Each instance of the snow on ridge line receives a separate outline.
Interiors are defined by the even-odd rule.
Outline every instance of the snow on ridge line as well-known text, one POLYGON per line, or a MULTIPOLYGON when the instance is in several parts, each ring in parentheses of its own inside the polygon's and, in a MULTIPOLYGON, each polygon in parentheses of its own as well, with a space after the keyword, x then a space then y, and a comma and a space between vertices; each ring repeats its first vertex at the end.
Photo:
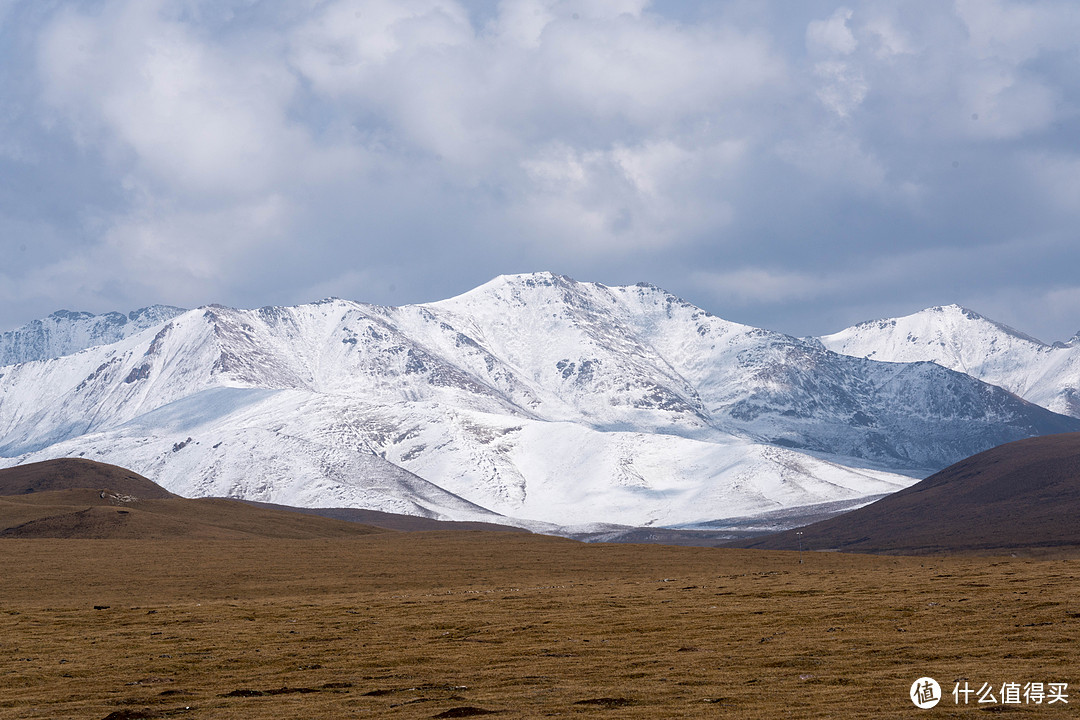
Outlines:
POLYGON ((1008 326, 956 305, 926 309, 908 316, 859 324, 818 339, 824 347, 851 356, 893 362, 929 361, 995 385, 1049 410, 1074 417, 1080 417, 1080 342, 1046 344, 1008 326))
POLYGON ((912 479, 853 469, 843 460, 908 470, 945 462, 989 442, 1026 436, 1057 420, 1003 392, 935 366, 906 369, 844 357, 792 337, 725 321, 650 285, 608 287, 545 273, 503 277, 445 302, 393 307, 332 300, 298 306, 241 310, 206 305, 125 340, 52 361, 19 366, 0 379, 0 447, 50 450, 123 447, 111 462, 203 487, 229 477, 227 491, 256 499, 317 501, 321 495, 388 511, 404 506, 418 513, 468 514, 448 496, 512 517, 648 524, 699 521, 880 492, 912 479), (375 457, 382 470, 356 484, 347 468, 372 468, 375 457), (42 408, 40 390, 47 385, 52 400, 42 408), (418 485, 397 470, 431 484, 418 485))
POLYGON ((153 305, 126 313, 111 312, 97 315, 89 313, 60 310, 43 319, 34 320, 19 328, 0 334, 0 366, 11 365, 66 356, 88 348, 113 343, 151 327, 159 325, 185 312, 184 309, 162 305, 153 305))

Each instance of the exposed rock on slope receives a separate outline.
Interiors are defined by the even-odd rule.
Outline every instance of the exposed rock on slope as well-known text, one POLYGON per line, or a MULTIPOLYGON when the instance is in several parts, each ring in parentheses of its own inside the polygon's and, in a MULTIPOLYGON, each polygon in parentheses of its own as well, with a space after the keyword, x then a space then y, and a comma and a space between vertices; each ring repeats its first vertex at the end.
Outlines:
POLYGON ((848 355, 885 361, 906 363, 928 361, 962 372, 1008 390, 1030 401, 1058 413, 1080 418, 1080 342, 1075 338, 1066 343, 1047 344, 957 305, 930 308, 905 317, 863 323, 819 339, 826 348, 848 355))
POLYGON ((901 365, 836 355, 818 344, 722 320, 653 286, 611 287, 542 273, 502 277, 461 296, 428 305, 385 307, 335 300, 301 306, 238 310, 215 306, 184 312, 138 333, 70 355, 0 368, 0 455, 7 464, 78 454, 132 467, 185 496, 217 495, 293 505, 353 507, 467 521, 576 524, 599 522, 639 525, 684 524, 893 492, 912 481, 890 471, 920 475, 1000 442, 1056 431, 1080 430, 1080 422, 1022 401, 1010 393, 930 363, 901 365))
POLYGON ((125 315, 115 312, 99 315, 84 312, 58 311, 43 320, 34 320, 21 328, 0 334, 0 366, 59 357, 77 352, 86 348, 115 342, 147 328, 156 326, 182 313, 183 309, 166 306, 151 306, 125 315))

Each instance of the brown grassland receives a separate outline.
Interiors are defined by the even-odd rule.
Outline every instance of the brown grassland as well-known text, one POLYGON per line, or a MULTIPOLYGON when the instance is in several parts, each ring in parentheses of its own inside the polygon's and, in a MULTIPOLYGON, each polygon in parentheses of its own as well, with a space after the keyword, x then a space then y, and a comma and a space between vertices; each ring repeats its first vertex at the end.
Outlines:
POLYGON ((709 718, 983 717, 985 711, 1013 711, 1028 717, 1065 717, 1080 704, 1080 600, 1077 596, 1080 559, 1072 558, 901 557, 630 545, 590 545, 524 534, 467 532, 385 533, 324 539, 0 539, 0 714, 1 718, 232 718, 502 717, 709 718), (1069 682, 1069 705, 954 705, 950 692, 956 682, 1034 682, 1069 682), (920 712, 908 700, 909 685, 922 674, 937 677, 947 695, 936 709, 920 712))

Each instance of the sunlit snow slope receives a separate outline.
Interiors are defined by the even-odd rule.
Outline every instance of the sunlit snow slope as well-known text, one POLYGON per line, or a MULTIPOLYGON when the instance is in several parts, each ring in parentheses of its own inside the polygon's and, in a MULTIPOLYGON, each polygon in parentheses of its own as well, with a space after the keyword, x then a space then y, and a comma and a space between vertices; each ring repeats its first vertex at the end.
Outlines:
POLYGON ((929 361, 967 374, 1006 389, 1029 401, 1059 413, 1080 417, 1080 342, 1076 337, 1066 343, 1047 344, 957 305, 930 308, 909 316, 863 323, 819 339, 826 348, 849 355, 893 362, 929 361))
POLYGON ((0 367, 0 466, 75 454, 130 467, 183 496, 221 495, 306 506, 350 506, 460 520, 493 520, 495 512, 525 523, 683 524, 892 492, 918 476, 1006 440, 1080 428, 1080 422, 1023 402, 1008 392, 930 363, 904 365, 847 357, 798 339, 721 320, 651 285, 612 288, 541 273, 500 278, 457 298, 425 305, 386 307, 336 300, 300 306, 239 310, 215 306, 170 315, 140 331, 71 353, 0 367))

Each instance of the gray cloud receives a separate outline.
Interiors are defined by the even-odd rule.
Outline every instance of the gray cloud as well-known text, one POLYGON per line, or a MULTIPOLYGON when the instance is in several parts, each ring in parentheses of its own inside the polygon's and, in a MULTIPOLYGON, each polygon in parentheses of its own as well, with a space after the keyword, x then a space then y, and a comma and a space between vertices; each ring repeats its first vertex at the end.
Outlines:
POLYGON ((941 302, 962 302, 1049 340, 1071 335, 1080 324, 1074 231, 1080 204, 1077 118, 1080 11, 1066 2, 691 2, 631 0, 336 0, 314 1, 93 0, 48 3, 0 3, 0 253, 0 325, 13 326, 62 306, 102 311, 151 303, 255 305, 306 301, 330 294, 380 302, 424 301, 460 292, 499 273, 546 269, 610 283, 650 280, 732 319, 804 335, 941 302))

